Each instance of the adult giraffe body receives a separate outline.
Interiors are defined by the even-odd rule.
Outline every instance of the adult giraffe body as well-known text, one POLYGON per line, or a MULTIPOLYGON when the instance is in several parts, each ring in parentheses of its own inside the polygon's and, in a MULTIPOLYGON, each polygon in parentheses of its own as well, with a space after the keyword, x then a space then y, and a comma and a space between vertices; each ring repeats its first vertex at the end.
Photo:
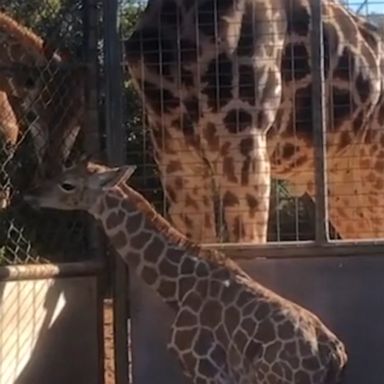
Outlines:
MULTIPOLYGON (((266 241, 271 176, 287 180, 295 186, 298 194, 307 192, 314 198, 314 163, 311 109, 312 80, 310 51, 311 15, 309 0, 150 0, 137 26, 125 45, 129 70, 146 110, 157 162, 161 171, 164 188, 170 203, 169 216, 173 224, 189 237, 202 242, 220 241, 215 223, 223 218, 231 241, 258 242, 266 241), (223 215, 218 215, 214 202, 219 200, 223 215)), ((381 131, 384 123, 383 42, 376 28, 347 10, 336 1, 322 1, 323 16, 327 112, 327 147, 330 219, 337 232, 344 238, 384 237, 384 208, 379 205, 379 197, 384 186, 384 137, 381 131)))

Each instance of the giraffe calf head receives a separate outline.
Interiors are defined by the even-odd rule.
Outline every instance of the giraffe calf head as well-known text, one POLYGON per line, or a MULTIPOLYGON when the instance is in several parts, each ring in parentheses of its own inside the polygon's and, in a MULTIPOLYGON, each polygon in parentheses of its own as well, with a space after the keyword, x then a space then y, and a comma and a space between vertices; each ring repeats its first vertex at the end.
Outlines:
POLYGON ((124 182, 131 177, 136 167, 134 166, 125 166, 112 168, 83 159, 77 164, 67 169, 56 177, 44 181, 37 187, 30 192, 24 195, 24 200, 34 208, 47 208, 63 210, 82 210, 91 212, 98 204, 103 196, 112 188, 124 182))

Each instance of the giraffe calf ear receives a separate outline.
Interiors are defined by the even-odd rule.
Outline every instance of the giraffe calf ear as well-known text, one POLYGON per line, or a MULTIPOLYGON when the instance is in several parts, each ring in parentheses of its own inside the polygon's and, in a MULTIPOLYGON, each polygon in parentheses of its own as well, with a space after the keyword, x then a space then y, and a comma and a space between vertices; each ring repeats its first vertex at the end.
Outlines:
POLYGON ((116 172, 116 177, 112 180, 113 186, 121 184, 129 180, 135 171, 137 167, 134 165, 124 165, 126 166, 117 167, 115 168, 116 172))
POLYGON ((112 168, 100 173, 95 173, 92 177, 92 186, 106 191, 115 186, 123 183, 127 181, 132 175, 136 171, 136 166, 127 165, 127 166, 118 167, 112 168))

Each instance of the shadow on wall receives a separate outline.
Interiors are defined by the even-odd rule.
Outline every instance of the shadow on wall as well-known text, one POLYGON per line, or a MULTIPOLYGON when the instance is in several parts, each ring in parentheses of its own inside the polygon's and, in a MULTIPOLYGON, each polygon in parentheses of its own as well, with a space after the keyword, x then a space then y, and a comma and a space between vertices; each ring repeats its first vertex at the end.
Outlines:
MULTIPOLYGON (((384 258, 376 256, 372 257, 357 257, 286 259, 258 259, 240 263, 244 270, 260 283, 288 299, 292 300, 315 313, 346 345, 349 357, 348 366, 343 384, 383 384, 384 370, 383 360, 384 350, 384 327, 384 315, 382 293, 384 289, 383 273, 384 269, 384 258)), ((153 291, 133 274, 131 292, 132 298, 131 305, 133 374, 135 384, 150 384, 190 383, 182 377, 176 358, 166 350, 169 334, 169 329, 174 318, 171 309, 165 305, 153 291)))
POLYGON ((82 384, 97 383, 99 368, 97 326, 96 277, 68 278, 22 281, 0 282, 1 303, 0 312, 0 334, 7 336, 0 341, 0 384, 26 384, 71 383, 82 384))

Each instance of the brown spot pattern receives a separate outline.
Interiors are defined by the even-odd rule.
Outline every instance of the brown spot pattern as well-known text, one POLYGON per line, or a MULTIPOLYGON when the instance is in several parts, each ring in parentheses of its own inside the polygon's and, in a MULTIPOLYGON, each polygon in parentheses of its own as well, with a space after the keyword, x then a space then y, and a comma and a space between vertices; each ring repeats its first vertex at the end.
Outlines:
POLYGON ((145 259, 149 262, 156 263, 159 258, 162 254, 165 248, 164 242, 156 235, 152 237, 152 239, 147 245, 144 250, 143 254, 145 259))
POLYGON ((121 230, 117 232, 117 233, 110 237, 111 241, 113 245, 116 249, 120 249, 125 247, 127 243, 127 238, 125 233, 121 230))
POLYGON ((255 217, 256 214, 258 210, 259 203, 256 197, 253 196, 249 194, 246 194, 246 199, 248 206, 250 210, 250 216, 251 218, 255 217))
POLYGON ((200 316, 202 326, 206 326, 212 328, 212 329, 216 327, 222 320, 222 307, 220 303, 216 300, 210 300, 206 301, 203 307, 200 316))
POLYGON ((147 284, 152 285, 155 283, 158 277, 158 273, 156 272, 155 268, 147 266, 144 266, 142 272, 141 271, 141 276, 147 284))
POLYGON ((233 207, 239 204, 239 200, 237 196, 235 196, 232 192, 228 191, 226 191, 223 198, 223 206, 226 207, 233 207))
POLYGON ((223 162, 223 174, 226 179, 227 177, 227 180, 234 183, 238 183, 238 179, 236 176, 235 167, 233 158, 226 156, 228 157, 224 157, 223 162))
POLYGON ((143 218, 140 212, 136 214, 128 216, 126 222, 126 227, 127 233, 132 234, 136 232, 141 228, 143 219, 143 218))
POLYGON ((147 232, 142 231, 136 235, 131 239, 130 244, 133 248, 138 250, 142 250, 143 248, 148 242, 151 238, 152 234, 147 232))
POLYGON ((209 122, 204 129, 203 133, 204 137, 207 142, 210 151, 215 152, 219 150, 219 145, 220 141, 217 132, 216 126, 212 123, 209 122))
POLYGON ((167 276, 171 278, 176 278, 178 275, 178 266, 170 262, 167 257, 163 257, 160 261, 158 268, 159 269, 159 273, 163 276, 167 276))
POLYGON ((116 211, 111 212, 106 219, 105 224, 107 230, 109 230, 113 229, 117 227, 123 223, 125 218, 125 214, 124 212, 119 210, 120 211, 114 212, 116 211))
POLYGON ((245 231, 244 224, 239 216, 238 216, 234 219, 233 228, 233 232, 234 238, 238 241, 242 239, 245 235, 245 231))
POLYGON ((182 171, 182 164, 178 161, 170 161, 167 166, 166 168, 166 172, 167 174, 171 174, 177 172, 182 171))

